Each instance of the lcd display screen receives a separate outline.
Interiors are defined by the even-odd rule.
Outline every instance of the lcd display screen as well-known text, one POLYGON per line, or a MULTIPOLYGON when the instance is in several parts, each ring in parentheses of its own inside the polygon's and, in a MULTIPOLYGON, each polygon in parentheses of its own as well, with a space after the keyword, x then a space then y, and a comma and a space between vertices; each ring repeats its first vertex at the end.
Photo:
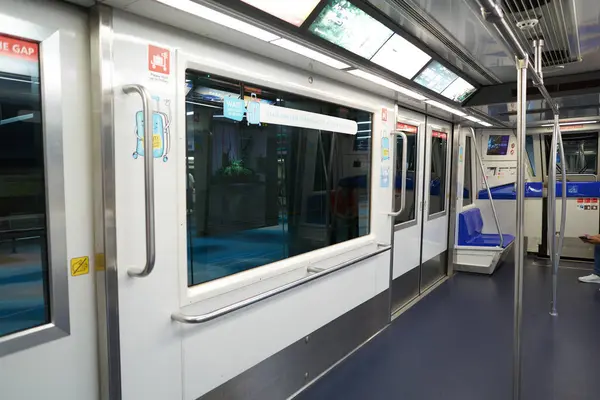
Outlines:
POLYGON ((316 6, 320 0, 241 0, 241 1, 298 27, 300 27, 316 6))
POLYGON ((509 135, 490 135, 488 141, 487 155, 496 155, 503 156, 507 154, 508 147, 509 141, 509 135))
POLYGON ((417 72, 422 69, 431 58, 430 56, 408 41, 395 33, 375 55, 371 61, 408 79, 412 79, 417 72))
POLYGON ((371 59, 374 55, 394 33, 390 29, 357 7, 347 0, 330 0, 312 24, 309 29, 312 33, 332 43, 367 59, 371 59))
POLYGON ((465 100, 477 89, 473 86, 463 79, 459 77, 440 94, 454 101, 461 102, 465 100))
POLYGON ((441 93, 453 83, 458 77, 457 75, 436 61, 433 61, 413 80, 417 83, 437 93, 441 93))

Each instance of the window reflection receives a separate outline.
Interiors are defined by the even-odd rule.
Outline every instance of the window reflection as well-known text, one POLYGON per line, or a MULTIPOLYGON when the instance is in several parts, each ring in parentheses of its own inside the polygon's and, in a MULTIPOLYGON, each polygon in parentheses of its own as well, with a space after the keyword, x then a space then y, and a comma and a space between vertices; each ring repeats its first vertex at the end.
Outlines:
POLYGON ((431 143, 431 173, 429 185, 429 215, 435 214, 439 212, 445 211, 446 174, 447 154, 447 133, 433 130, 432 132, 431 143))
POLYGON ((187 179, 188 285, 196 285, 368 234, 369 221, 371 114, 364 112, 205 74, 188 72, 187 79, 190 90, 186 97, 187 179), (301 128, 271 124, 258 124, 254 114, 257 104, 267 104, 358 121, 357 136, 323 130, 301 128), (246 114, 234 115, 224 110, 223 103, 226 97, 245 100, 246 114))
POLYGON ((4 52, 0 56, 0 135, 2 142, 0 149, 0 337, 43 324, 50 321, 48 302, 48 270, 46 236, 46 217, 43 136, 41 121, 41 102, 37 44, 0 36, 0 40, 32 49, 27 55, 4 52))

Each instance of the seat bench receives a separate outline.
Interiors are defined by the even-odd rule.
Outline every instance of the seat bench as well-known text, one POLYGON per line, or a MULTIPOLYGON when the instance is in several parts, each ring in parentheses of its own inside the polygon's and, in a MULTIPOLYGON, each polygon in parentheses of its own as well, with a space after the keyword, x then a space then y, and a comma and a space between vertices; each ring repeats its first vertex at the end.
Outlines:
MULTIPOLYGON (((482 233, 483 227, 483 220, 479 208, 472 208, 459 213, 458 246, 490 247, 499 247, 501 242, 499 234, 492 234, 482 233)), ((515 239, 513 235, 507 234, 502 234, 504 241, 502 247, 505 248, 511 244, 515 239)))

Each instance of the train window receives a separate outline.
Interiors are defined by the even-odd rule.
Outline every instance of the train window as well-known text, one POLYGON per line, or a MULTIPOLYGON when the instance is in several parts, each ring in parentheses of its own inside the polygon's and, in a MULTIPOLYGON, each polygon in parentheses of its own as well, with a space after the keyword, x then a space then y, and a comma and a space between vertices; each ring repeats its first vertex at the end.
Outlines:
POLYGON ((431 138, 431 158, 430 163, 431 173, 429 185, 429 215, 445 211, 446 200, 446 175, 447 153, 447 133, 433 130, 431 138))
POLYGON ((471 140, 468 136, 465 141, 464 160, 464 173, 463 196, 463 207, 469 205, 473 203, 472 190, 471 186, 472 180, 471 146, 471 140))
MULTIPOLYGON (((399 123, 398 128, 402 130, 407 136, 407 154, 406 203, 404 211, 399 215, 395 217, 395 224, 398 224, 410 221, 415 220, 416 188, 416 178, 418 174, 417 167, 417 141, 418 127, 399 123)), ((402 153, 404 144, 401 136, 396 136, 396 141, 395 186, 395 200, 394 209, 399 209, 401 200, 402 158, 402 153)))
POLYGON ((38 45, 27 41, 0 36, 0 42, 8 43, 9 51, 0 54, 0 135, 3 141, 0 152, 0 337, 45 324, 50 322, 48 258, 46 232, 46 217, 45 180, 43 134, 41 120, 41 96, 38 51, 38 45), (14 52, 15 49, 26 49, 27 51, 14 52))
MULTIPOLYGON (((598 133, 583 133, 581 134, 573 134, 567 135, 563 134, 563 141, 565 156, 566 173, 572 175, 597 175, 598 149, 598 133)), ((546 154, 551 153, 551 135, 546 135, 545 142, 546 154)), ((561 166, 560 159, 557 155, 557 171, 561 172, 561 166)), ((546 157, 547 169, 549 166, 550 157, 546 157)))
POLYGON ((188 286, 197 285, 368 234, 370 213, 371 129, 372 115, 368 113, 300 96, 211 75, 188 71, 186 77, 188 93, 186 97, 187 183, 188 286), (262 110, 291 109, 309 112, 315 122, 323 115, 356 121, 358 125, 357 135, 329 131, 325 123, 322 130, 260 122, 262 110))
POLYGON ((535 154, 534 153, 534 143, 533 136, 529 135, 527 136, 526 137, 526 150, 529 161, 531 168, 532 176, 536 176, 535 154))

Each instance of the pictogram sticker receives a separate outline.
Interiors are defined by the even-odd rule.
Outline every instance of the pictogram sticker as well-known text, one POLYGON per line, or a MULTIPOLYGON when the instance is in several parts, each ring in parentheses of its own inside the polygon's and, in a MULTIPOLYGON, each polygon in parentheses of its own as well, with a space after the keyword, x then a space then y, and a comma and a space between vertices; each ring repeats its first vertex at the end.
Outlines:
POLYGON ((73 276, 77 276, 84 275, 89 273, 89 259, 88 255, 83 257, 79 257, 71 259, 71 264, 70 262, 71 270, 71 275, 73 276))
POLYGON ((386 122, 388 119, 388 112, 387 108, 382 108, 382 121, 386 122))
POLYGON ((170 74, 170 51, 167 49, 158 47, 153 45, 148 45, 148 67, 149 71, 163 74, 168 75, 170 74))

